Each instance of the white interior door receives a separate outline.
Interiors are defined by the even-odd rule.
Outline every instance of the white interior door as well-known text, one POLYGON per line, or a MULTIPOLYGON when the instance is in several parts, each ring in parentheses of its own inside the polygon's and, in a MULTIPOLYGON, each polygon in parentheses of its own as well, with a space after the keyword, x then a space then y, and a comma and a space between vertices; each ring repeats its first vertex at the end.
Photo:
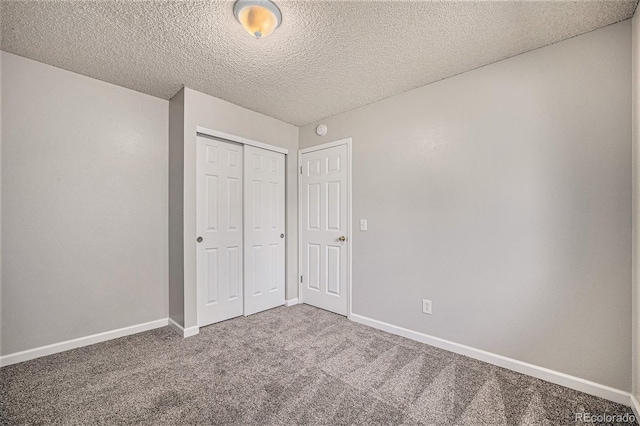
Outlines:
POLYGON ((244 190, 245 208, 244 227, 245 237, 244 314, 248 315, 278 306, 283 305, 285 301, 285 176, 284 169, 285 165, 284 154, 274 152, 251 146, 245 146, 244 166, 245 170, 244 190))
POLYGON ((348 170, 347 145, 345 144, 301 154, 302 172, 300 210, 302 285, 302 296, 303 302, 343 315, 347 315, 348 291, 348 229, 348 170))
POLYGON ((197 180, 196 184, 197 198, 197 228, 198 232, 197 253, 197 273, 198 325, 203 326, 238 316, 243 315, 243 227, 242 217, 243 199, 243 153, 242 146, 202 136, 197 136, 197 180))

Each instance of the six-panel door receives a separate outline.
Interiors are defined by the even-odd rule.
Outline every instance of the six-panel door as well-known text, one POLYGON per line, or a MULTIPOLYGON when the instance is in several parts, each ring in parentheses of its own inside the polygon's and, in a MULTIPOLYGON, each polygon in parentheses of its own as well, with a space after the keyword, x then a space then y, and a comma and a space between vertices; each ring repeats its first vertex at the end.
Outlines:
POLYGON ((243 146, 202 136, 197 136, 197 180, 196 185, 197 199, 196 204, 198 237, 203 239, 197 243, 197 257, 198 325, 203 326, 238 316, 243 315, 243 146))
POLYGON ((302 154, 302 169, 300 210, 302 252, 302 294, 303 302, 343 315, 347 315, 347 258, 348 254, 346 237, 348 233, 347 152, 346 144, 302 154))
POLYGON ((244 314, 248 315, 285 304, 285 195, 284 154, 245 145, 244 158, 245 181, 244 185, 245 213, 244 219, 245 245, 245 294, 244 298, 245 310, 244 314))

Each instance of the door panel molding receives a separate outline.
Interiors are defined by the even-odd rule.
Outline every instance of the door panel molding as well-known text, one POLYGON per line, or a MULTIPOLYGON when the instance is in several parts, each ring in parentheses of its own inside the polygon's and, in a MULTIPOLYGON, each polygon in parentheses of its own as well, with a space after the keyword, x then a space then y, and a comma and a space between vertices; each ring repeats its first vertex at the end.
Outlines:
MULTIPOLYGON (((352 206, 352 138, 343 139, 298 150, 298 258, 299 262, 298 267, 299 271, 298 282, 298 303, 304 303, 303 286, 313 281, 315 286, 320 286, 315 281, 320 279, 320 271, 316 271, 313 278, 308 272, 304 279, 304 283, 299 279, 304 270, 304 256, 309 255, 303 245, 303 227, 308 218, 311 222, 310 225, 320 227, 322 219, 318 213, 312 216, 312 212, 307 210, 307 218, 303 218, 304 210, 301 206, 304 201, 304 189, 302 185, 303 176, 300 171, 303 164, 303 155, 305 154, 345 145, 346 147, 346 164, 341 164, 340 160, 335 158, 327 164, 328 168, 326 171, 329 176, 333 173, 339 173, 341 168, 346 168, 346 188, 339 188, 347 193, 347 213, 346 234, 348 243, 346 247, 347 253, 346 257, 347 279, 345 283, 337 282, 340 287, 346 287, 347 301, 347 318, 351 319, 352 313, 352 237, 353 230, 352 206)), ((309 173, 321 174, 319 161, 316 169, 310 170, 309 173)), ((330 217, 325 217, 325 221, 329 221, 330 217)), ((322 196, 318 191, 317 197, 322 196)), ((332 285, 337 283, 332 280, 332 285)))

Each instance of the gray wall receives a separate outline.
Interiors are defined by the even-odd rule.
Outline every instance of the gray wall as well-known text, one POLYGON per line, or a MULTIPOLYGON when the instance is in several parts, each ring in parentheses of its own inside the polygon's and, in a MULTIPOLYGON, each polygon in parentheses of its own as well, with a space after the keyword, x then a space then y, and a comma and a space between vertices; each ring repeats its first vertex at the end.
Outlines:
POLYGON ((168 230, 169 252, 169 317, 184 328, 184 267, 183 202, 184 166, 184 89, 182 89, 169 101, 169 160, 168 181, 169 217, 168 230))
MULTIPOLYGON (((0 356, 2 353, 2 301, 2 247, 1 218, 2 205, 1 200, 2 197, 0 196, 0 356)), ((0 53, 0 193, 1 195, 1 181, 2 183, 1 174, 1 163, 2 141, 2 101, 1 103, 2 95, 2 56, 0 53)), ((1 30, 0 32, 0 43, 1 41, 1 30)), ((1 25, 1 18, 0 16, 0 27, 1 25)))
POLYGON ((168 102, 13 55, 2 51, 2 249, 2 355, 168 317, 167 231, 168 102))
POLYGON ((600 383, 628 392, 631 388, 631 26, 630 20, 500 62, 323 120, 330 130, 324 138, 315 135, 316 122, 300 128, 300 148, 353 137, 353 312, 361 315, 600 383), (433 300, 433 316, 421 314, 422 298, 433 300), (369 219, 369 232, 357 231, 360 218, 369 219))
POLYGON ((633 146, 633 290, 632 294, 633 310, 632 335, 632 394, 640 401, 640 268, 640 160, 640 15, 636 12, 632 21, 632 31, 633 35, 632 48, 632 103, 633 107, 632 122, 633 146))
MULTIPOLYGON (((179 276, 171 274, 171 297, 178 299, 169 301, 172 307, 171 316, 174 320, 183 316, 185 321, 179 323, 185 327, 193 327, 197 325, 196 262, 196 236, 195 188, 196 174, 195 165, 196 125, 238 136, 289 149, 289 154, 286 158, 286 189, 287 235, 286 244, 287 274, 286 299, 297 298, 297 173, 298 128, 294 126, 216 98, 185 88, 182 93, 183 101, 178 96, 170 101, 179 105, 182 102, 184 110, 184 136, 182 140, 184 148, 182 153, 175 153, 176 160, 182 155, 183 182, 179 182, 180 178, 180 170, 171 170, 170 200, 183 199, 183 211, 179 213, 170 212, 171 222, 183 220, 183 239, 184 257, 180 259, 179 243, 171 236, 170 252, 176 254, 170 259, 171 270, 183 268, 184 274, 181 281, 179 276), (174 311, 173 306, 179 307, 181 295, 183 298, 184 308, 183 312, 174 311), (180 286, 185 291, 179 295, 180 286)), ((180 136, 172 133, 171 142, 171 165, 177 169, 181 166, 173 163, 174 149, 179 150, 180 136)), ((169 229, 175 229, 181 223, 171 223, 169 229)), ((172 110, 179 116, 179 106, 172 110)))

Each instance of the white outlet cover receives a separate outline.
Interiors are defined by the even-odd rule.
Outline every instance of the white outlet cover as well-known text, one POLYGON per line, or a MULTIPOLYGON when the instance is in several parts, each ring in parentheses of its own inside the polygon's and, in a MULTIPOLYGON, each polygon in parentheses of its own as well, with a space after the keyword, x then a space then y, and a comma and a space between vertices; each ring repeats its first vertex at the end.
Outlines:
POLYGON ((429 300, 423 299, 423 313, 428 314, 432 314, 432 304, 431 300, 429 300))

